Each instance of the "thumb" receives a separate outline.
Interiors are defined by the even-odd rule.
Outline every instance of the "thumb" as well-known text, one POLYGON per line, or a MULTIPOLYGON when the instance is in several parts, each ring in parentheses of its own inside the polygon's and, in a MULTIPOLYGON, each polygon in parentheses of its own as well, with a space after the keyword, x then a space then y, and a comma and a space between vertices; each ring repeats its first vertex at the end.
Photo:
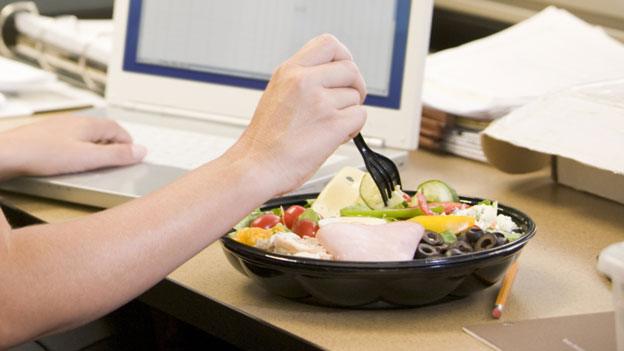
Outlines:
POLYGON ((88 161, 90 168, 96 168, 128 165, 140 162, 147 155, 147 149, 142 145, 127 143, 114 143, 112 144, 93 144, 88 155, 89 161, 88 161))

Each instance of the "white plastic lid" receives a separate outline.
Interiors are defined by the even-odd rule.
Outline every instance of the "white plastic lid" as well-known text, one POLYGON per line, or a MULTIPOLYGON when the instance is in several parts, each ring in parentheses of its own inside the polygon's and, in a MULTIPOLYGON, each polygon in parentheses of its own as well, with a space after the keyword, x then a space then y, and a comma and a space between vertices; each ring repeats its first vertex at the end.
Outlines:
POLYGON ((618 242, 620 243, 613 244, 602 250, 599 256, 597 267, 598 270, 607 275, 613 280, 624 281, 624 242, 618 242))

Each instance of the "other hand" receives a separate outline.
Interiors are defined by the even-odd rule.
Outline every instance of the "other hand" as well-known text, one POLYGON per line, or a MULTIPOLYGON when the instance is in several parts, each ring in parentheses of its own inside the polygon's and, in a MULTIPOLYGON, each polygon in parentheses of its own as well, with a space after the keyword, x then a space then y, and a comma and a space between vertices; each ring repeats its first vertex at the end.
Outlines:
POLYGON ((0 161, 0 178, 22 175, 43 176, 85 171, 104 167, 128 165, 141 161, 146 154, 146 149, 142 146, 133 143, 129 134, 115 122, 108 119, 71 116, 45 117, 40 121, 13 129, 0 134, 0 147, 4 160, 0 161))

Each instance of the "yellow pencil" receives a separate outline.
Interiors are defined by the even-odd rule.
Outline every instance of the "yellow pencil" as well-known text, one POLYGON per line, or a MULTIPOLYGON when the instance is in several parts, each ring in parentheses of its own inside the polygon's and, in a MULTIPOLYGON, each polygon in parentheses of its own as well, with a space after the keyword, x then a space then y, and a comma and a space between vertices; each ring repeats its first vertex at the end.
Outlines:
POLYGON ((501 317, 503 309, 506 303, 508 297, 510 293, 512 285, 515 279, 518 269, 518 264, 516 259, 509 268, 506 273, 504 277, 498 294, 495 303, 492 313, 493 318, 498 319, 501 317))

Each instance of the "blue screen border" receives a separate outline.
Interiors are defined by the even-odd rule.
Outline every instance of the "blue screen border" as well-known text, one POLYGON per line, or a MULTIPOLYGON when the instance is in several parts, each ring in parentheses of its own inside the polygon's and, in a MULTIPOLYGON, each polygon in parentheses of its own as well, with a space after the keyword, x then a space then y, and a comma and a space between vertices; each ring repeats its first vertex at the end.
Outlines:
MULTIPOLYGON (((129 7, 126 38, 123 63, 123 70, 133 72, 191 80, 262 90, 266 88, 267 81, 258 79, 237 77, 227 75, 154 65, 137 62, 138 42, 142 0, 131 0, 129 7)), ((410 8, 410 0, 397 0, 396 12, 395 16, 396 20, 389 91, 388 96, 382 96, 369 94, 365 101, 366 105, 376 106, 396 109, 400 108, 407 39, 410 8)))

